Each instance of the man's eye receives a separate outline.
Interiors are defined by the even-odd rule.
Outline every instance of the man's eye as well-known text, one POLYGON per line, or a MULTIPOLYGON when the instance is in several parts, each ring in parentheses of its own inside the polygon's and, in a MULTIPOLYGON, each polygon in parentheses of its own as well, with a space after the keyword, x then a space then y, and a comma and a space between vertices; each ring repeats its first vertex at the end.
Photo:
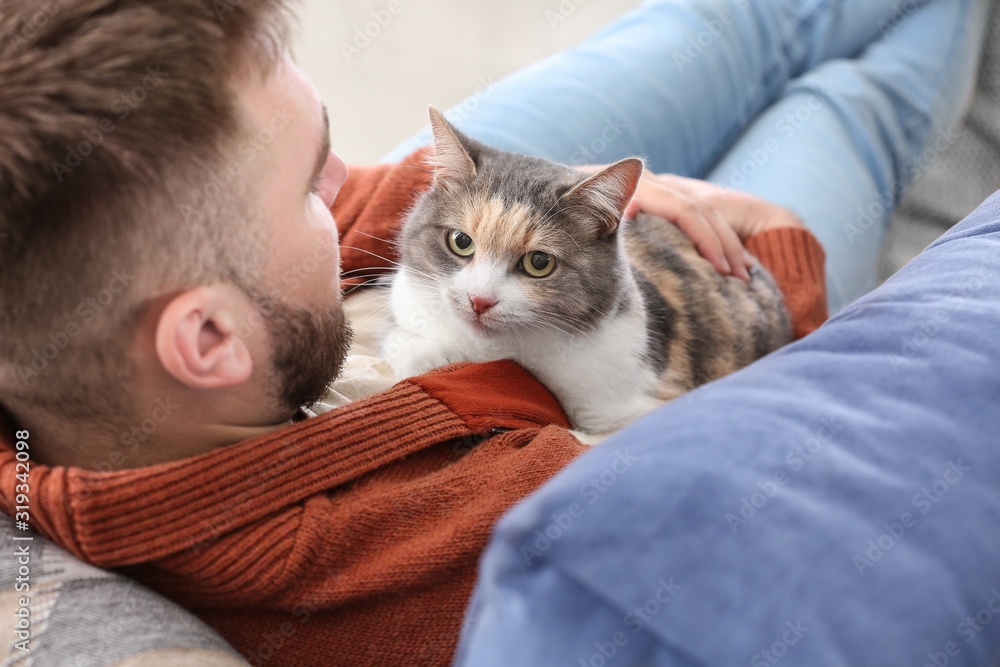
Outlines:
POLYGON ((330 197, 330 192, 327 190, 325 181, 321 176, 316 179, 310 188, 310 196, 314 196, 320 199, 328 209, 332 205, 332 197, 330 197))
POLYGON ((310 189, 310 194, 317 196, 321 199, 326 203, 326 194, 323 187, 324 181, 321 174, 313 183, 310 189))

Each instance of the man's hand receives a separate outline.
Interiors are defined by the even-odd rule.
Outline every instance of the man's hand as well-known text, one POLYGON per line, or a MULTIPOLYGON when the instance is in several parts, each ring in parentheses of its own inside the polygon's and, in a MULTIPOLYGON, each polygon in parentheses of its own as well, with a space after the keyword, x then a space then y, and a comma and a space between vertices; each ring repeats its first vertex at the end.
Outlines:
MULTIPOLYGON (((753 264, 741 242, 766 230, 781 227, 802 227, 802 223, 791 211, 758 197, 704 181, 668 174, 654 174, 645 170, 634 196, 626 210, 626 218, 635 217, 640 211, 664 218, 672 222, 692 240, 702 255, 723 275, 733 275, 748 282, 749 278, 748 268, 753 264)), ((604 167, 585 166, 579 169, 589 172, 598 170, 604 167)))

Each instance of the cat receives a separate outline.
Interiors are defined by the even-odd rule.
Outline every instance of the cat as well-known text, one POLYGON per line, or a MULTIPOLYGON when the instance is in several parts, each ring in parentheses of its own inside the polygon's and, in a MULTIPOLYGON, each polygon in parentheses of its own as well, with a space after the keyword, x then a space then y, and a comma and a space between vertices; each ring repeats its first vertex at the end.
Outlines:
POLYGON ((674 224, 646 213, 623 222, 624 213, 645 167, 639 158, 625 158, 592 175, 543 159, 496 149, 463 135, 431 106, 434 181, 406 218, 399 234, 400 266, 391 280, 389 328, 381 351, 401 379, 454 362, 511 359, 529 371, 557 397, 576 429, 596 435, 613 431, 694 387, 731 372, 789 342, 790 319, 777 285, 759 262, 752 267, 750 283, 720 275, 674 224))

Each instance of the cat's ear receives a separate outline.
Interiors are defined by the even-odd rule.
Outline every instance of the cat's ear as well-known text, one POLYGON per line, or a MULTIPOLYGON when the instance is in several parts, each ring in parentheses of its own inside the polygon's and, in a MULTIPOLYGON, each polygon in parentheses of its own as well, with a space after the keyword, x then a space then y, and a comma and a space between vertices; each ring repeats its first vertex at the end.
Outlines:
POLYGON ((620 223, 625 211, 637 188, 644 169, 643 162, 638 158, 631 157, 620 160, 576 185, 561 197, 561 203, 567 206, 580 206, 592 210, 601 222, 600 234, 608 234, 614 231, 620 223))
POLYGON ((466 183, 474 177, 476 173, 475 165, 456 133, 455 129, 434 106, 429 106, 430 121, 433 135, 433 148, 434 154, 432 162, 435 169, 435 180, 457 181, 466 183))

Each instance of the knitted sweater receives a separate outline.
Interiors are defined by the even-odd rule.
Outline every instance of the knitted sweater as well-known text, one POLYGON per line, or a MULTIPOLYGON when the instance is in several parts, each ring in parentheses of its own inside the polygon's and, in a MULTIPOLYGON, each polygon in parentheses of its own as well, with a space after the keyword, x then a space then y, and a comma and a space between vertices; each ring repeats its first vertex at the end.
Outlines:
MULTIPOLYGON (((32 527, 87 562, 119 570, 184 605, 215 628, 254 665, 449 665, 475 578, 477 560, 498 517, 586 449, 568 432, 566 416, 548 391, 514 363, 503 361, 485 364, 460 364, 400 383, 388 391, 310 419, 199 456, 145 468, 108 472, 31 464, 29 501, 32 527)), ((400 164, 354 169, 333 208, 345 247, 342 254, 345 271, 383 263, 364 251, 390 257, 392 230, 428 180, 418 152, 400 164)), ((789 229, 769 232, 749 240, 748 247, 771 269, 789 301, 797 334, 817 327, 826 315, 821 248, 808 231, 789 229)), ((16 462, 11 429, 0 427, 0 506, 10 515, 16 511, 16 462)))

